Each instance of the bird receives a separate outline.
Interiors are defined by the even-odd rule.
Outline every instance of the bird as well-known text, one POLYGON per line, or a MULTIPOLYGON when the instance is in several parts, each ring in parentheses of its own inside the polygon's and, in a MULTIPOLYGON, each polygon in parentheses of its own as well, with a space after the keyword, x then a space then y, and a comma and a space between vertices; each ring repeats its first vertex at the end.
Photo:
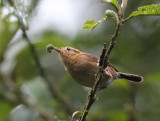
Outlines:
MULTIPOLYGON (((47 51, 50 53, 54 50, 58 52, 63 63, 65 68, 69 73, 74 80, 81 85, 84 86, 91 88, 92 88, 95 82, 95 74, 96 74, 99 67, 99 61, 100 59, 96 56, 92 54, 82 52, 79 50, 68 46, 66 47, 59 47, 61 48, 56 47, 51 44, 50 43, 47 47, 47 51)), ((108 65, 104 70, 102 79, 99 84, 98 89, 99 90, 105 89, 110 84, 114 81, 118 79, 124 79, 129 80, 129 81, 138 83, 143 81, 143 77, 135 74, 124 73, 120 72, 110 63, 108 63, 108 65)))

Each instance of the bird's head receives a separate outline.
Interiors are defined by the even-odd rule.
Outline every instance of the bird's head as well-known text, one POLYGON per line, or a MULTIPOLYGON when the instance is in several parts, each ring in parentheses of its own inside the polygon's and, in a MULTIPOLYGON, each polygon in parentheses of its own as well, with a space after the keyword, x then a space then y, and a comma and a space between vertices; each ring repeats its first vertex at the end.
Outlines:
POLYGON ((77 55, 81 53, 83 53, 77 49, 70 47, 66 46, 68 47, 64 47, 58 48, 52 45, 48 45, 47 48, 47 50, 50 54, 52 50, 56 50, 60 55, 63 61, 66 60, 64 61, 68 61, 72 60, 73 56, 74 58, 76 54, 77 55))

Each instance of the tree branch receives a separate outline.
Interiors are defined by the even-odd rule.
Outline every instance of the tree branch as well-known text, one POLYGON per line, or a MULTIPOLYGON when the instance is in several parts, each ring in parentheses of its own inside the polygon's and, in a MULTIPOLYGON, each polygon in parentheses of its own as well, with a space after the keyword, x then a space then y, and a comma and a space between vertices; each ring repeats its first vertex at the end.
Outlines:
POLYGON ((26 32, 27 27, 26 26, 23 21, 23 17, 20 15, 19 14, 18 10, 16 8, 13 3, 9 1, 12 6, 13 6, 15 11, 15 15, 18 19, 19 23, 21 27, 21 29, 23 33, 23 37, 26 41, 28 44, 30 48, 31 54, 32 54, 35 61, 36 66, 39 72, 39 73, 45 81, 47 84, 49 90, 53 97, 63 104, 64 104, 64 108, 66 112, 70 115, 74 110, 74 108, 70 101, 64 96, 62 94, 58 89, 56 85, 57 84, 54 84, 53 80, 47 77, 47 75, 45 73, 44 69, 41 64, 40 61, 38 54, 34 46, 31 42, 26 32))
POLYGON ((100 57, 99 66, 97 73, 96 72, 95 82, 90 92, 89 91, 89 95, 84 107, 82 116, 81 116, 79 121, 86 121, 86 117, 88 114, 90 108, 95 101, 96 99, 96 92, 99 84, 102 79, 103 75, 103 70, 108 66, 108 62, 109 56, 111 52, 115 45, 115 41, 118 36, 120 27, 122 23, 122 16, 121 12, 118 12, 119 16, 119 23, 118 21, 117 26, 115 32, 111 38, 110 40, 110 44, 107 50, 107 53, 106 50, 106 44, 104 44, 104 49, 103 47, 102 53, 100 57))
POLYGON ((120 21, 117 25, 114 35, 112 36, 110 40, 110 44, 105 55, 103 67, 104 69, 108 66, 108 62, 109 56, 111 52, 115 45, 115 41, 118 36, 120 27, 121 26, 121 22, 120 21))
POLYGON ((45 121, 56 121, 58 120, 54 118, 54 116, 47 114, 45 110, 42 108, 34 104, 30 101, 29 102, 28 97, 24 96, 22 92, 21 93, 21 89, 13 82, 15 81, 11 81, 13 80, 7 76, 3 75, 5 74, 0 74, 2 79, 3 79, 3 81, 2 85, 7 88, 4 89, 6 89, 10 92, 14 94, 16 97, 14 99, 9 97, 4 94, 6 93, 1 92, 3 93, 0 93, 3 98, 8 99, 6 100, 15 105, 23 103, 21 104, 23 104, 28 107, 34 109, 37 113, 38 111, 39 116, 45 121), (12 91, 9 90, 12 89, 12 91))
POLYGON ((99 67, 98 71, 95 78, 96 78, 95 82, 93 87, 89 93, 88 100, 86 101, 82 116, 81 115, 80 121, 85 121, 86 119, 86 115, 87 117, 90 108, 95 101, 96 100, 96 96, 95 96, 97 89, 98 86, 100 81, 101 81, 102 77, 103 69, 102 70, 103 61, 105 56, 106 50, 106 44, 104 44, 104 48, 103 48, 101 56, 100 55, 99 67))

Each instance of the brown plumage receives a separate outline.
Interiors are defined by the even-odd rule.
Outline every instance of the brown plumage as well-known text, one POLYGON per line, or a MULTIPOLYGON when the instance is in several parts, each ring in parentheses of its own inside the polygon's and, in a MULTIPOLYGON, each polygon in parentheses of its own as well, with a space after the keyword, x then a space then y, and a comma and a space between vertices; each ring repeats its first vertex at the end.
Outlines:
MULTIPOLYGON (((55 50, 59 53, 66 70, 68 71, 75 81, 84 86, 91 87, 93 86, 95 78, 95 75, 98 69, 99 59, 97 56, 91 54, 85 53, 82 52, 77 49, 76 49, 69 47, 63 47, 59 48, 52 46, 54 45, 49 45, 47 48, 48 52, 51 52, 53 48, 55 50)), ((134 74, 130 74, 118 72, 118 71, 114 66, 109 63, 109 64, 105 69, 102 80, 101 81, 98 88, 101 89, 105 88, 112 82, 117 79, 126 79, 135 82, 139 82, 143 81, 143 77, 134 74)))

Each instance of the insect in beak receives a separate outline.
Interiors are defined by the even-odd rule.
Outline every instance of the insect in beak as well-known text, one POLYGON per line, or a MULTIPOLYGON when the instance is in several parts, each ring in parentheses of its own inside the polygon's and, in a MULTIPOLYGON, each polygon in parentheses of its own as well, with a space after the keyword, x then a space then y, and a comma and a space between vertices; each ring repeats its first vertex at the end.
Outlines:
POLYGON ((50 44, 50 45, 47 46, 47 52, 51 53, 51 52, 53 49, 57 51, 59 54, 60 52, 60 48, 54 47, 54 46, 50 44))

